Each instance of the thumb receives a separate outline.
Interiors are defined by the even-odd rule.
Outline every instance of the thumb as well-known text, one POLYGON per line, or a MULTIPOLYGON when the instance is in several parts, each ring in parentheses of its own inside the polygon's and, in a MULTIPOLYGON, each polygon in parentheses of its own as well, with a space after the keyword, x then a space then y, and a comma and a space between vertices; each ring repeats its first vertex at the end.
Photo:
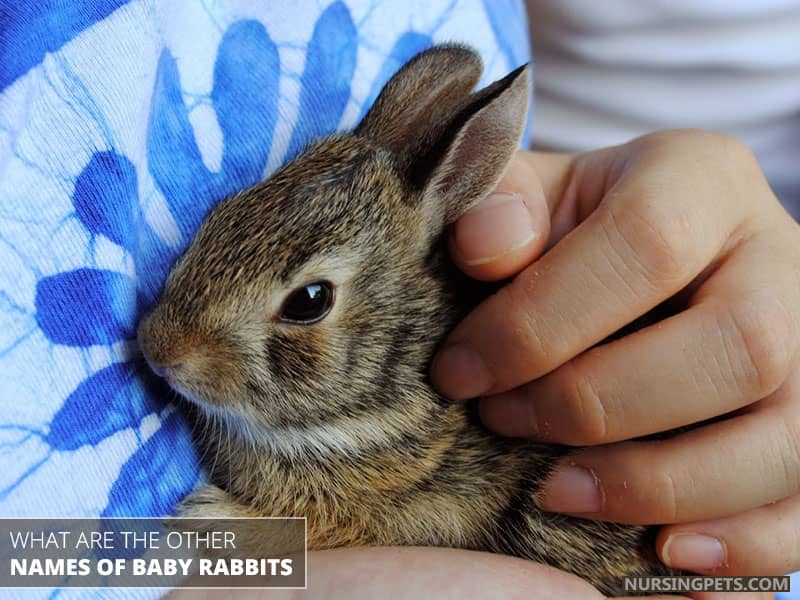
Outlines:
POLYGON ((456 221, 451 228, 449 239, 449 251, 456 265, 465 273, 475 279, 490 281, 505 279, 520 271, 538 257, 546 248, 550 232, 550 214, 541 181, 534 167, 533 153, 519 150, 512 159, 502 179, 494 191, 456 221))

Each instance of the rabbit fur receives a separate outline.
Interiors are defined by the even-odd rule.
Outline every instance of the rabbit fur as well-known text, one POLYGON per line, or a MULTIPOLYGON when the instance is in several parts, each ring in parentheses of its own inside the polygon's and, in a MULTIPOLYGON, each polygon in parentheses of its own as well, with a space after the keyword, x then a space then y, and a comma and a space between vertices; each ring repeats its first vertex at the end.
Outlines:
MULTIPOLYGON (((263 182, 221 202, 211 211, 192 243, 171 272, 157 306, 139 323, 140 348, 153 369, 197 408, 199 444, 206 449, 210 483, 195 491, 182 505, 179 513, 188 516, 306 516, 309 549, 367 545, 431 545, 490 551, 532 559, 575 573, 607 593, 622 593, 622 576, 670 574, 653 552, 653 529, 573 518, 539 510, 535 501, 542 483, 566 448, 495 436, 482 427, 471 404, 446 401, 431 387, 426 373, 433 353, 448 331, 494 288, 467 279, 450 262, 443 241, 447 226, 495 188, 520 141, 529 105, 529 71, 523 66, 479 92, 473 92, 483 69, 479 57, 466 47, 437 46, 416 56, 390 80, 355 131, 319 140, 263 182), (329 283, 335 297, 328 315, 309 326, 281 320, 281 308, 294 291, 319 280, 329 283)), ((251 536, 250 556, 259 555, 259 536, 251 536)))

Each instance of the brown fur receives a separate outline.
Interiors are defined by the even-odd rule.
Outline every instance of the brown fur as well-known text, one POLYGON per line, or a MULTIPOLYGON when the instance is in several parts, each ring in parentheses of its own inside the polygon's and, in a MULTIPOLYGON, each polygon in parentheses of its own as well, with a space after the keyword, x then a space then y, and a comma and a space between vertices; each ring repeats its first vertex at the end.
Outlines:
POLYGON ((440 545, 514 554, 573 571, 609 593, 621 593, 621 575, 668 573, 653 555, 650 532, 644 528, 581 520, 539 511, 533 498, 563 448, 492 436, 474 417, 469 404, 448 402, 431 389, 425 373, 433 352, 450 328, 490 291, 461 275, 448 260, 441 239, 445 227, 496 186, 519 141, 527 109, 529 82, 524 68, 479 92, 470 94, 481 73, 480 61, 472 51, 453 46, 435 48, 416 57, 392 79, 355 133, 323 139, 262 183, 217 205, 170 276, 157 307, 140 323, 139 342, 147 361, 200 409, 212 485, 200 489, 184 503, 181 514, 194 516, 263 515, 307 516, 310 548, 363 545, 440 545), (282 300, 295 289, 323 279, 336 285, 336 301, 330 314, 314 325, 286 324, 278 318, 282 300))

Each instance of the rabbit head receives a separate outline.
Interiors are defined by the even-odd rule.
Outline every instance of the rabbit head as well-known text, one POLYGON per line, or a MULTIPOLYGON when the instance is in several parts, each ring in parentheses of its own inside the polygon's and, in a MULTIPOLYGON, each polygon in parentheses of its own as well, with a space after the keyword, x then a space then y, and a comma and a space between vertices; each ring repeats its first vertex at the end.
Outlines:
POLYGON ((441 242, 444 229, 494 188, 520 141, 528 108, 529 82, 526 66, 474 94, 482 68, 476 53, 458 46, 439 46, 416 56, 389 81, 368 113, 352 134, 332 136, 317 142, 262 183, 223 201, 211 211, 198 233, 169 276, 158 303, 139 325, 138 342, 147 361, 174 389, 209 413, 235 419, 235 429, 263 439, 315 427, 320 431, 347 420, 341 430, 361 444, 381 422, 402 426, 414 413, 414 398, 435 396, 426 381, 427 364, 438 341, 472 303, 467 288, 448 261, 441 242))

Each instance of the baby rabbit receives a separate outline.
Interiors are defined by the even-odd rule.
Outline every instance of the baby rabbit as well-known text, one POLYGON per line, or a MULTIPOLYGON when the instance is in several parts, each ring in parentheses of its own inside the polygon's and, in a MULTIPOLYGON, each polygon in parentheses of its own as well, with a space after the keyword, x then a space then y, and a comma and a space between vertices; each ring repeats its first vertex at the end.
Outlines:
MULTIPOLYGON (((200 409, 197 416, 207 424, 200 442, 207 450, 211 484, 199 489, 180 508, 186 516, 307 516, 309 549, 362 545, 434 545, 491 551, 524 557, 576 573, 608 593, 623 593, 621 576, 671 573, 653 555, 651 529, 572 518, 540 511, 533 500, 562 448, 495 436, 480 425, 468 404, 447 401, 430 386, 426 372, 435 348, 451 327, 491 291, 461 275, 449 260, 442 241, 444 229, 494 188, 520 142, 529 102, 529 74, 525 66, 473 94, 483 68, 477 54, 460 46, 439 46, 417 55, 390 80, 354 133, 319 140, 265 181, 226 200, 211 211, 190 247, 172 270, 158 303, 139 325, 138 340, 151 369, 200 409)), ((258 554, 258 536, 254 536, 250 556, 258 554)))

